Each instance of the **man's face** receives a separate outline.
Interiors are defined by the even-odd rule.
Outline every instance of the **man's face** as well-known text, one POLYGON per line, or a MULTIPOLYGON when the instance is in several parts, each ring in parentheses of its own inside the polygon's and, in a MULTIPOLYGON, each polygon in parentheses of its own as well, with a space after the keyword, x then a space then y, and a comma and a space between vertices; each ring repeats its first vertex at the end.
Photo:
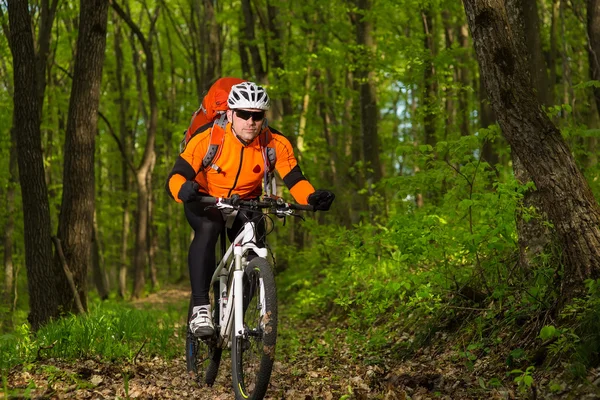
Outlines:
POLYGON ((247 142, 251 142, 260 132, 262 127, 265 116, 265 111, 257 109, 238 109, 227 111, 228 120, 232 123, 233 132, 240 138, 247 142))

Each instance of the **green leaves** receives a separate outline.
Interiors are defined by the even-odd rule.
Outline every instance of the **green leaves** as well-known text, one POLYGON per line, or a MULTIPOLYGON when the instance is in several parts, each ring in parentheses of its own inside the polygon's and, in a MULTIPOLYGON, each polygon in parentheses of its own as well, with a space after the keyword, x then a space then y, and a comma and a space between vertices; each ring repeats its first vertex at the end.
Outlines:
POLYGON ((533 385, 534 379, 532 375, 535 368, 534 366, 530 366, 524 371, 517 369, 513 370, 509 373, 512 375, 518 375, 514 378, 514 382, 519 386, 520 391, 524 392, 528 390, 533 385))
POLYGON ((540 332, 539 337, 543 340, 547 340, 552 339, 558 336, 558 332, 556 328, 555 327, 551 325, 547 325, 542 328, 540 332))
POLYGON ((600 88, 600 81, 596 80, 589 80, 572 86, 574 89, 589 88, 591 87, 596 88, 600 88))

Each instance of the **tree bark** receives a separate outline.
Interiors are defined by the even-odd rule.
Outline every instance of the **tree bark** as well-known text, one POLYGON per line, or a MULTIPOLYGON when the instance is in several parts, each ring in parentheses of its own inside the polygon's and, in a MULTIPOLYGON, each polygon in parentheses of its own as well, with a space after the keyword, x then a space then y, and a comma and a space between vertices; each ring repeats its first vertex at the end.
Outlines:
POLYGON ((63 270, 68 286, 71 291, 73 299, 74 306, 74 310, 71 310, 72 312, 77 311, 77 313, 82 314, 86 312, 82 302, 81 294, 75 282, 75 277, 71 271, 68 265, 65 257, 60 239, 57 237, 53 237, 52 239, 55 245, 57 257, 62 266, 63 270))
MULTIPOLYGON (((589 45, 588 50, 589 60, 590 78, 593 80, 600 81, 600 0, 587 0, 587 30, 589 38, 589 45)), ((600 117, 600 87, 594 86, 593 92, 597 110, 600 117)))
MULTIPOLYGON (((378 114, 375 73, 370 67, 375 54, 376 46, 373 34, 373 25, 371 12, 372 4, 371 0, 356 0, 357 12, 351 15, 356 34, 356 43, 361 50, 358 55, 358 65, 354 76, 359 95, 360 129, 363 160, 366 167, 364 172, 365 180, 365 185, 370 194, 374 194, 374 186, 382 179, 382 166, 380 160, 380 150, 378 132, 378 114)), ((385 204, 381 204, 377 209, 372 209, 370 213, 374 215, 385 209, 385 204)))
POLYGON ((554 89, 557 83, 556 58, 557 60, 557 38, 559 6, 559 0, 551 0, 551 21, 549 42, 550 40, 549 49, 547 55, 548 77, 551 88, 549 91, 550 98, 549 103, 554 105, 555 101, 555 96, 554 89))
POLYGON ((516 41, 525 45, 520 51, 524 51, 527 58, 527 64, 531 79, 537 98, 542 105, 548 106, 552 105, 551 87, 549 84, 549 80, 546 63, 543 52, 537 3, 536 0, 506 0, 506 5, 509 22, 514 32, 523 38, 516 41))
POLYGON ((567 0, 559 0, 559 6, 560 32, 560 36, 562 40, 561 45, 562 74, 561 78, 563 91, 561 100, 563 104, 567 104, 571 106, 572 112, 563 114, 563 119, 572 118, 575 114, 575 99, 572 78, 571 61, 571 57, 569 54, 569 45, 567 39, 567 31, 566 10, 569 5, 567 4, 567 0))
MULTIPOLYGON (((480 126, 487 129, 496 122, 495 116, 491 106, 483 78, 483 76, 480 72, 479 83, 479 89, 478 93, 480 121, 480 126)), ((500 158, 498 152, 495 147, 493 142, 490 140, 486 140, 483 146, 482 153, 482 157, 488 164, 494 168, 500 162, 500 158)))
POLYGON ((18 132, 17 139, 18 166, 24 216, 25 246, 25 258, 27 271, 30 312, 28 318, 33 330, 37 330, 58 314, 58 299, 56 287, 57 277, 61 271, 57 271, 52 261, 51 225, 48 196, 43 163, 40 128, 40 105, 38 99, 35 57, 31 20, 27 2, 22 0, 8 0, 8 9, 10 29, 9 42, 13 59, 14 99, 14 129, 18 132))
POLYGON ((536 98, 527 71, 527 66, 515 47, 513 34, 509 25, 503 0, 463 0, 479 63, 493 107, 505 137, 534 181, 542 199, 542 208, 548 215, 555 228, 562 246, 565 263, 561 286, 562 300, 565 301, 584 292, 584 280, 600 278, 600 209, 585 179, 575 163, 573 157, 560 132, 547 117, 536 98))
MULTIPOLYGON (((81 0, 80 4, 79 31, 77 45, 64 151, 63 194, 58 229, 58 237, 61 241, 66 263, 70 268, 84 310, 87 310, 87 273, 91 255, 95 202, 95 176, 94 172, 95 140, 97 129, 99 100, 106 43, 106 35, 108 15, 108 3, 104 0, 81 0)), ((60 304, 65 312, 78 312, 74 302, 76 298, 67 282, 63 281, 59 286, 60 304)), ((56 263, 62 263, 57 257, 56 263)))
POLYGON ((94 212, 94 220, 92 242, 92 266, 93 272, 92 274, 94 283, 96 287, 100 299, 104 300, 108 299, 110 293, 108 279, 105 269, 105 265, 102 246, 100 238, 99 229, 96 216, 94 212))
POLYGON ((206 53, 205 27, 203 23, 202 7, 201 6, 202 0, 192 0, 190 13, 191 17, 188 23, 191 33, 192 31, 191 38, 192 56, 191 60, 192 62, 197 91, 198 101, 199 105, 202 101, 203 97, 206 92, 208 83, 205 74, 205 62, 204 53, 206 53))
MULTIPOLYGON (((1 293, 2 315, 0 315, 0 333, 7 333, 13 330, 14 302, 16 295, 16 276, 13 256, 15 221, 15 195, 18 182, 16 132, 13 125, 10 129, 9 152, 8 181, 6 187, 5 205, 6 221, 4 228, 3 239, 3 245, 4 255, 3 259, 4 273, 4 285, 1 293)), ((4 76, 3 83, 10 96, 14 96, 14 91, 9 78, 8 69, 4 63, 1 67, 0 72, 4 76)), ((6 37, 10 36, 10 30, 4 14, 0 9, 0 19, 2 19, 2 28, 6 37)))
POLYGON ((36 57, 38 95, 38 99, 40 106, 40 114, 42 111, 42 106, 44 99, 46 84, 46 72, 49 66, 50 44, 52 36, 52 28, 58 5, 58 0, 52 0, 51 5, 48 0, 41 0, 41 18, 37 41, 38 47, 36 57))
MULTIPOLYGON (((349 179, 352 183, 353 193, 356 193, 365 187, 365 176, 359 165, 364 162, 362 146, 360 120, 354 117, 360 113, 360 106, 356 96, 347 96, 344 105, 343 117, 345 128, 350 133, 345 139, 344 154, 350 159, 349 164, 356 167, 349 171, 349 179)), ((352 195, 350 210, 353 224, 360 222, 360 214, 357 210, 363 211, 368 210, 367 198, 362 195, 352 195)), ((358 93, 358 84, 351 69, 347 67, 346 72, 345 89, 354 93, 358 93)))
MULTIPOLYGON (((506 0, 507 17, 515 39, 516 50, 525 61, 529 71, 530 80, 535 90, 536 97, 541 105, 549 106, 550 99, 548 85, 548 77, 541 42, 537 6, 535 0, 506 0)), ((542 212, 542 201, 540 193, 534 189, 529 189, 524 194, 522 204, 524 209, 536 209, 536 217, 528 219, 524 218, 522 208, 516 212, 516 223, 518 235, 519 253, 519 261, 522 268, 529 269, 533 267, 537 258, 545 251, 553 240, 552 233, 546 225, 547 215, 542 212)), ((512 152, 514 176, 520 184, 524 185, 532 180, 516 153, 512 152)))
POLYGON ((254 73, 254 78, 257 82, 264 83, 266 79, 267 74, 263 64, 262 58, 258 47, 255 42, 256 38, 254 24, 255 19, 252 10, 252 6, 250 0, 242 0, 242 10, 244 22, 243 26, 244 28, 245 39, 243 41, 245 47, 249 50, 252 68, 254 73))
POLYGON ((206 68, 205 72, 206 82, 206 89, 208 90, 209 86, 221 76, 222 64, 221 27, 216 16, 216 0, 204 0, 205 17, 204 21, 207 21, 209 31, 207 36, 208 40, 207 47, 207 51, 203 54, 200 55, 206 58, 206 68))
POLYGON ((11 129, 11 138, 9 156, 9 181, 7 186, 6 199, 6 211, 7 217, 6 224, 4 228, 4 237, 3 241, 4 249, 4 281, 3 302, 7 307, 0 322, 2 332, 7 332, 12 331, 13 325, 13 317, 14 311, 13 306, 15 294, 14 293, 16 279, 13 256, 13 248, 14 242, 13 238, 15 227, 15 195, 18 175, 17 166, 16 132, 13 126, 11 129))

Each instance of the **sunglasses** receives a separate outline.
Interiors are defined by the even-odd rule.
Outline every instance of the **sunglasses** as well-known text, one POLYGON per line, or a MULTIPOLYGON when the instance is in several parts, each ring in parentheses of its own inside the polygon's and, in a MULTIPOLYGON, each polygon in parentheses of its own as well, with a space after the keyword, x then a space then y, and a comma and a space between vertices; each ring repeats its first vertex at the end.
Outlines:
POLYGON ((255 121, 260 121, 264 119, 265 117, 265 111, 253 111, 239 110, 235 110, 235 114, 240 118, 243 120, 247 120, 251 118, 255 121))

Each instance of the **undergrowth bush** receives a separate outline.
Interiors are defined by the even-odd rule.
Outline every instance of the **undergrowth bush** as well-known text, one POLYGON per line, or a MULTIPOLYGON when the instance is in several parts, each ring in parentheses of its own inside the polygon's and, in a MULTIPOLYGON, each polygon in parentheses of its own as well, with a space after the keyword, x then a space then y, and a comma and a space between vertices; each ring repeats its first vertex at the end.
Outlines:
POLYGON ((4 371, 16 365, 31 363, 41 359, 56 358, 71 360, 94 358, 110 361, 132 361, 138 355, 150 356, 159 355, 165 358, 172 358, 181 355, 181 339, 185 333, 185 328, 182 324, 186 314, 186 305, 177 306, 173 305, 166 309, 137 309, 127 303, 99 302, 91 305, 89 313, 84 315, 73 315, 54 321, 40 329, 37 333, 31 334, 28 324, 21 324, 13 333, 0 336, 0 370, 4 371))
POLYGON ((585 297, 575 299, 563 308, 560 314, 561 323, 559 326, 549 325, 543 326, 538 337, 548 345, 548 364, 555 364, 562 361, 570 362, 569 372, 576 378, 583 378, 587 368, 600 366, 600 280, 586 280, 587 293, 585 297))
MULTIPOLYGON (((303 249, 277 244, 278 258, 288 267, 277 276, 279 297, 291 326, 303 326, 306 319, 317 318, 326 321, 328 330, 310 342, 288 330, 282 330, 291 353, 300 348, 311 348, 320 356, 327 356, 336 342, 345 341, 354 356, 370 363, 377 363, 386 355, 396 357, 411 354, 434 339, 443 339, 443 343, 454 351, 454 360, 472 371, 478 365, 495 365, 508 371, 504 379, 528 390, 539 371, 567 363, 573 377, 583 378, 588 368, 600 365, 600 281, 588 281, 588 297, 576 299, 556 315, 562 270, 560 251, 553 243, 525 269, 520 267, 515 215, 528 220, 541 218, 537 211, 522 204, 525 193, 535 188, 532 183, 521 185, 510 175, 499 174, 479 159, 481 138, 472 137, 441 143, 434 149, 421 146, 416 150, 423 161, 421 173, 395 177, 382 182, 387 193, 394 193, 387 215, 349 227, 322 225, 313 220, 305 221, 304 227, 311 235, 310 245, 303 249), (425 206, 418 207, 414 193, 423 193, 425 206), (428 189, 433 187, 439 195, 428 197, 428 189), (544 326, 548 320, 555 322, 556 326, 544 326), (483 356, 488 358, 486 363, 477 363, 483 356)), ((480 382, 482 388, 497 387, 501 382, 495 376, 480 382)), ((346 207, 341 198, 333 207, 346 207)))
POLYGON ((345 339, 363 354, 375 354, 384 349, 413 349, 422 345, 441 329, 468 329, 472 339, 472 353, 498 342, 498 335, 491 339, 485 336, 496 328, 499 320, 517 326, 522 315, 528 316, 548 306, 555 266, 544 267, 543 263, 534 271, 522 271, 516 268, 518 255, 515 215, 517 209, 529 218, 537 217, 521 205, 522 196, 532 185, 520 185, 510 176, 499 179, 496 172, 477 156, 484 140, 472 135, 452 142, 440 142, 435 149, 424 147, 417 150, 432 168, 426 168, 419 174, 396 177, 385 181, 386 192, 395 193, 387 216, 368 223, 362 222, 350 228, 319 224, 309 219, 303 225, 311 235, 310 247, 300 249, 278 245, 278 256, 289 267, 279 276, 279 295, 289 315, 301 319, 321 315, 345 328, 345 339), (429 187, 436 187, 440 196, 427 198, 424 206, 418 208, 413 193, 421 193, 426 196, 429 187), (459 312, 460 308, 485 310, 466 314, 459 312))

